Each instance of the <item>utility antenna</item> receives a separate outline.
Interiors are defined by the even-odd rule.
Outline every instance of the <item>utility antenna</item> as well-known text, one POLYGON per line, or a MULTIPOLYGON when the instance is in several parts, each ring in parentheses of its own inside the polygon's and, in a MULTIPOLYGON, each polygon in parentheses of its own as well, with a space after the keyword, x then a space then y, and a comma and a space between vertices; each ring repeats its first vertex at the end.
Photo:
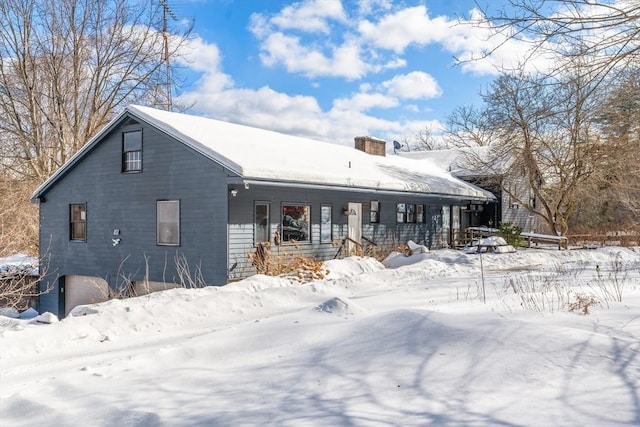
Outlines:
POLYGON ((169 37, 167 21, 168 21, 167 16, 168 14, 173 20, 178 21, 177 17, 169 6, 166 0, 159 0, 161 5, 163 8, 163 31, 162 35, 163 39, 163 59, 165 63, 165 76, 166 98, 167 110, 172 112, 172 92, 171 71, 169 49, 169 37))

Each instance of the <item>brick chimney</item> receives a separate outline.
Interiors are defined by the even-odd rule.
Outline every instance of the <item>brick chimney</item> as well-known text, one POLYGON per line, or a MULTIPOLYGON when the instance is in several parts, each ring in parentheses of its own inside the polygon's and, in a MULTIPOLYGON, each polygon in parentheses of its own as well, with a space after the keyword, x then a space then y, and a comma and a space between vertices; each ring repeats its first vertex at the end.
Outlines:
POLYGON ((386 141, 378 139, 368 136, 359 136, 354 138, 355 142, 355 148, 368 154, 382 156, 386 156, 386 141))

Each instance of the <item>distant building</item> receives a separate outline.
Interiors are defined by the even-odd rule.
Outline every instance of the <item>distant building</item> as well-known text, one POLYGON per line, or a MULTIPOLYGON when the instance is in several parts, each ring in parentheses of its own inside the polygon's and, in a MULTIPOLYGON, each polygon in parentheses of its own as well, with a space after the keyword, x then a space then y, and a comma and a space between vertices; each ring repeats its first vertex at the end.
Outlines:
POLYGON ((426 151, 398 152, 400 157, 426 162, 425 165, 435 164, 445 169, 455 176, 490 192, 496 197, 496 202, 487 204, 470 204, 466 206, 453 207, 453 222, 459 221, 459 229, 463 230, 468 227, 486 226, 498 228, 501 222, 508 222, 520 227, 526 232, 546 232, 546 226, 540 222, 540 217, 531 213, 520 201, 526 201, 526 205, 537 208, 535 197, 526 177, 508 164, 501 164, 497 165, 488 160, 489 147, 477 147, 473 148, 464 148, 426 151))

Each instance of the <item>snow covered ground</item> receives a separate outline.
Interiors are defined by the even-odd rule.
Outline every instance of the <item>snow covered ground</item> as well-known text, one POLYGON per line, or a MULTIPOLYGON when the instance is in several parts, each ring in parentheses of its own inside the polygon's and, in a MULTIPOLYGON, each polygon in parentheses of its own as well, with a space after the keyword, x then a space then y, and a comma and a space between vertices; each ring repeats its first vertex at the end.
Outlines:
POLYGON ((352 258, 327 263, 328 279, 303 285, 283 278, 257 276, 220 288, 176 289, 127 300, 116 300, 82 309, 58 323, 44 325, 0 316, 0 426, 239 426, 250 425, 311 426, 536 425, 611 426, 640 425, 640 254, 622 247, 591 250, 520 250, 516 253, 476 255, 444 250, 391 259, 387 268, 372 259, 352 258))

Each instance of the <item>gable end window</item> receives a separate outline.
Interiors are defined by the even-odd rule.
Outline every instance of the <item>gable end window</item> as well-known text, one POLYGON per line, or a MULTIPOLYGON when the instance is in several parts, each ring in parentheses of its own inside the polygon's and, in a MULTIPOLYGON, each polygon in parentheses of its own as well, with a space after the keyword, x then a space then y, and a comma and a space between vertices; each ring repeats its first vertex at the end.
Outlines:
POLYGON ((86 241, 86 204, 70 204, 70 240, 75 241, 86 241))
POLYGON ((157 245, 166 246, 180 246, 180 200, 159 200, 157 203, 157 245))
POLYGON ((138 131, 124 132, 122 135, 122 172, 140 172, 142 169, 142 130, 136 130, 138 131))

